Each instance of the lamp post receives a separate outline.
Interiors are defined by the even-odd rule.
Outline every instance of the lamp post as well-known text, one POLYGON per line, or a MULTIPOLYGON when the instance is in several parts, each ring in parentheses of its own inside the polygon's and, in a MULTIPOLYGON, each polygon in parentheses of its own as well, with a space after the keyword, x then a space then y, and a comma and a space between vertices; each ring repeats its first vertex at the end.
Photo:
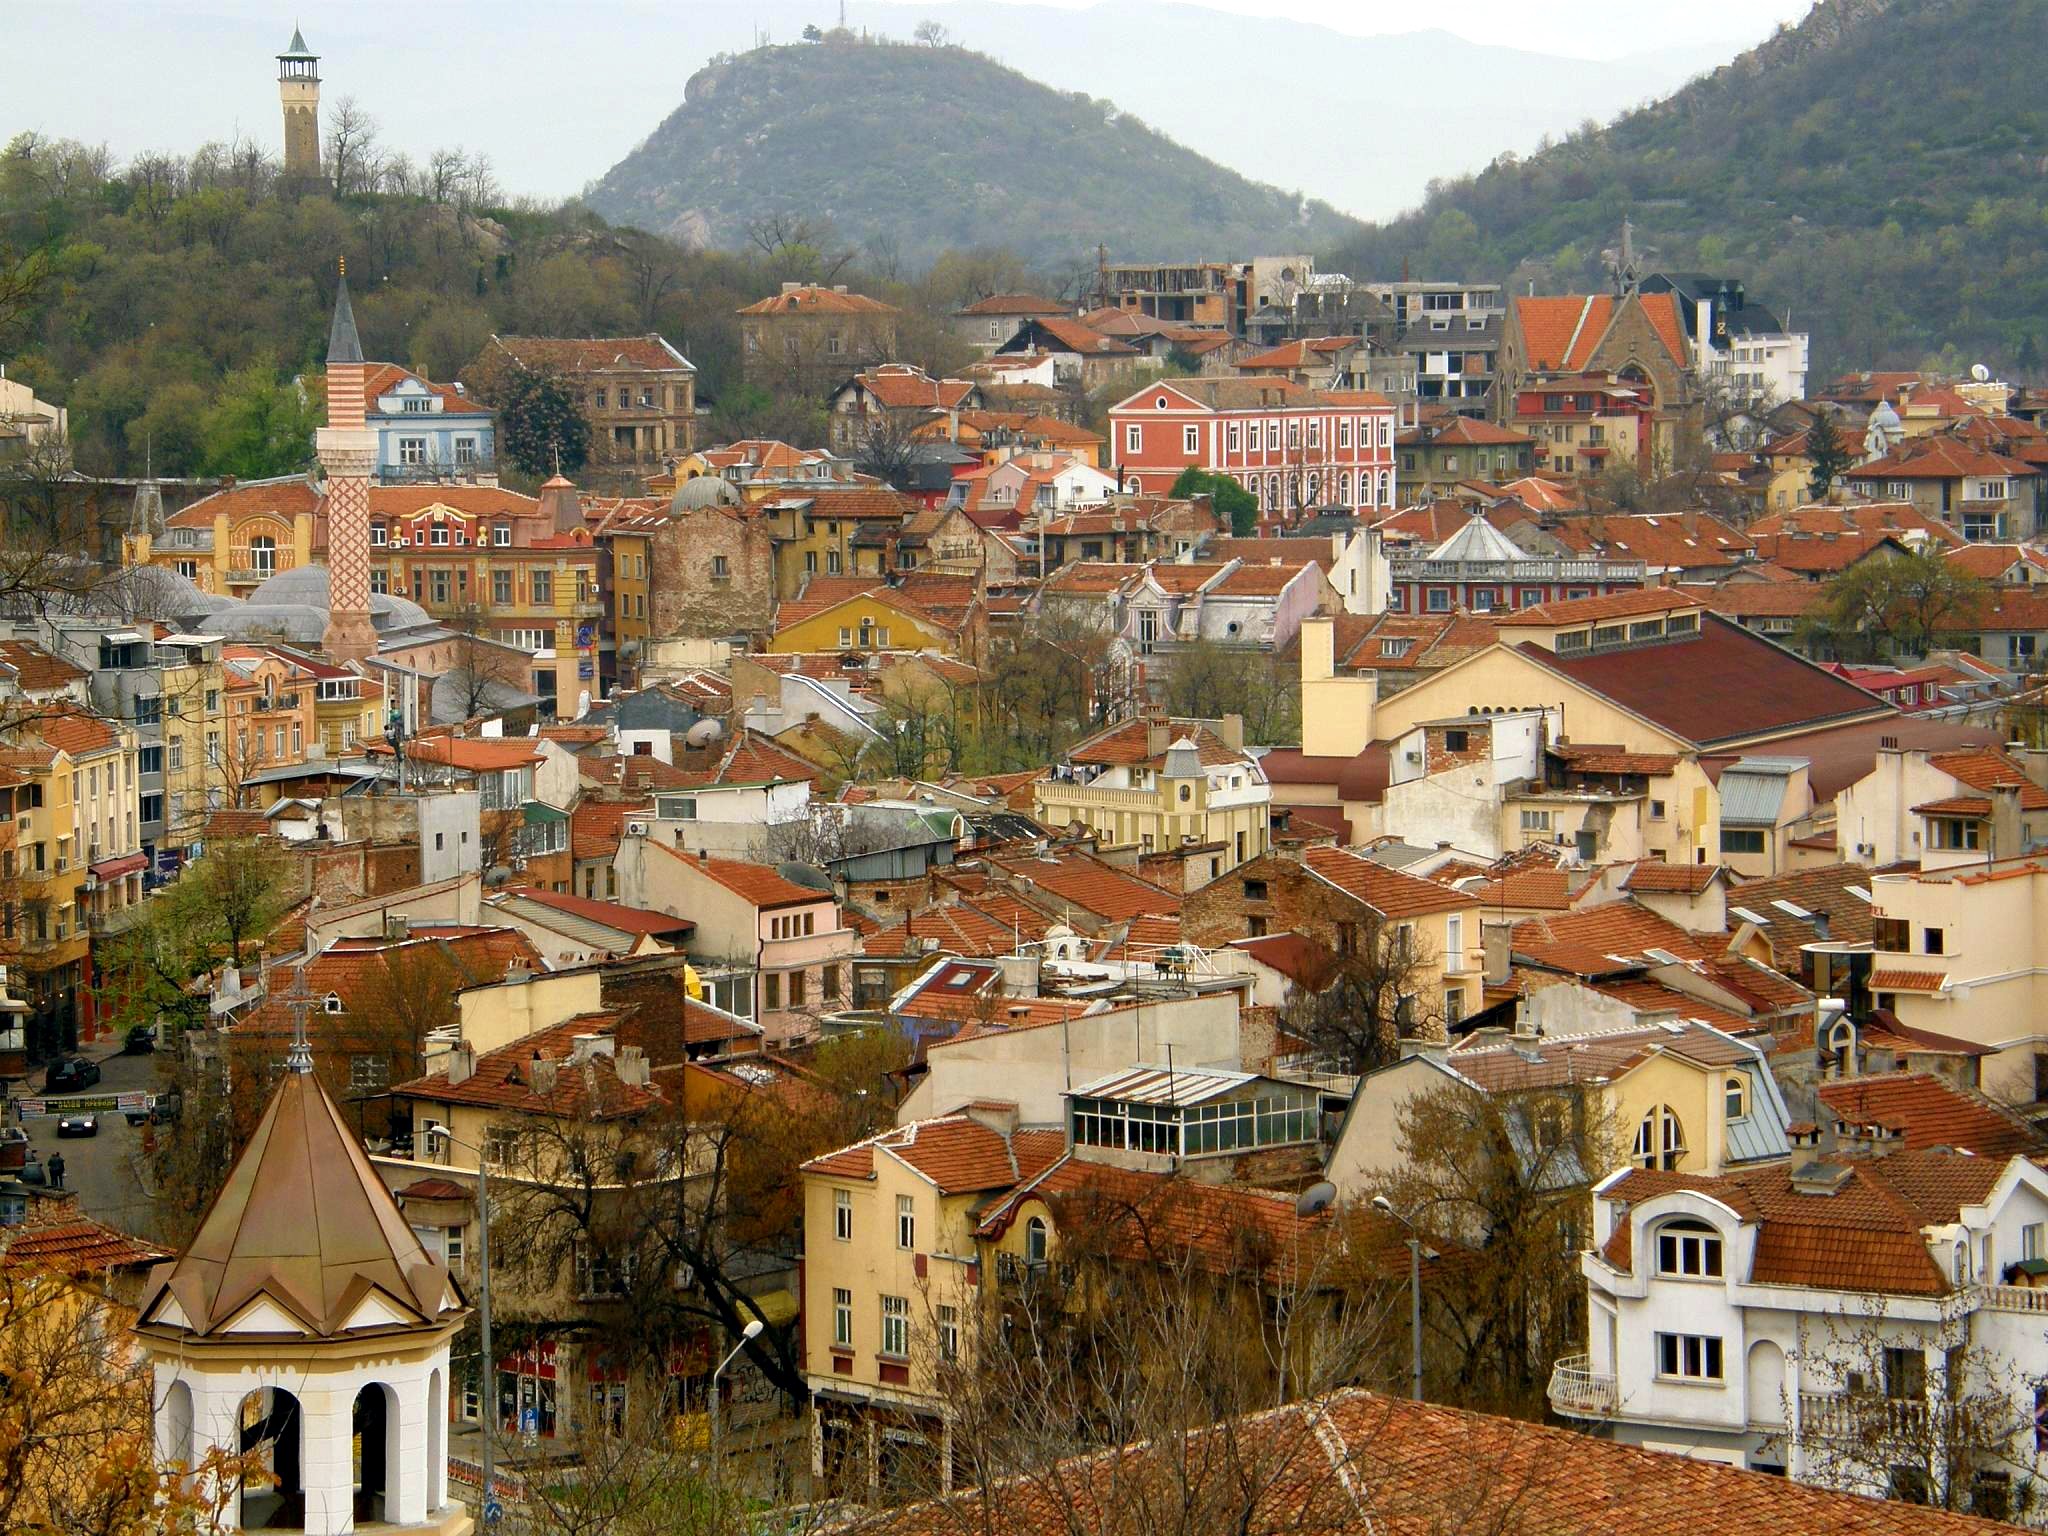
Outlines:
POLYGON ((722 1374, 749 1342, 760 1335, 765 1327, 762 1319, 756 1317, 746 1323, 739 1340, 712 1372, 709 1399, 709 1441, 714 1488, 722 1484, 722 1464, 720 1442, 720 1408, 719 1385, 722 1374))
POLYGON ((483 1414, 481 1425, 481 1475, 479 1517, 487 1527, 496 1524, 490 1515, 496 1503, 493 1494, 493 1421, 496 1413, 495 1366, 491 1344, 490 1261, 490 1206, 488 1194, 487 1156, 482 1149, 454 1136, 446 1127, 437 1123, 429 1125, 427 1135, 473 1152, 477 1160, 479 1284, 480 1373, 479 1396, 483 1414))
POLYGON ((1425 1253, 1432 1261, 1440 1256, 1435 1251, 1425 1249, 1420 1236, 1409 1217, 1399 1212, 1386 1196, 1373 1196, 1372 1204, 1376 1210, 1401 1222, 1410 1232, 1406 1242, 1411 1258, 1410 1290, 1411 1354, 1411 1399, 1418 1402, 1423 1400, 1422 1315, 1420 1285, 1420 1265, 1425 1253))

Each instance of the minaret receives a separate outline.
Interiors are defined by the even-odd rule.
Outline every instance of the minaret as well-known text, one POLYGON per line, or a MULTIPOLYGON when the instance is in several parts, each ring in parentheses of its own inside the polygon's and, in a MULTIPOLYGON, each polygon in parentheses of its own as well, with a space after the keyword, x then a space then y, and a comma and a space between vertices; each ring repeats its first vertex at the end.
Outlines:
POLYGON ((317 454, 324 472, 328 530, 329 616, 322 644, 329 657, 340 664, 364 660, 376 654, 376 639, 370 616, 369 557, 369 478, 375 460, 376 440, 366 421, 366 370, 352 311, 343 263, 326 359, 327 425, 317 432, 317 454))
POLYGON ((288 51, 278 55, 280 93, 284 122, 284 174, 289 178, 318 178, 321 173, 318 115, 319 93, 318 56, 311 53, 296 26, 288 51))

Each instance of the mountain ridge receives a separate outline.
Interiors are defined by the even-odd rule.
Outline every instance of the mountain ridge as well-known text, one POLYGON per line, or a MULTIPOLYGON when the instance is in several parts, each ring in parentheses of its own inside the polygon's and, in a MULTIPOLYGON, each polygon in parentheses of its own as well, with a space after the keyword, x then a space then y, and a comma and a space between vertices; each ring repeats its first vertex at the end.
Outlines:
POLYGON ((1436 186, 1421 208, 1341 245, 1333 260, 1363 271, 1423 270, 1502 277, 1516 291, 1596 291, 1608 281, 1602 257, 1628 217, 1653 266, 1742 276, 1753 298, 1793 313, 1814 338, 1814 368, 1970 364, 2035 369, 2048 349, 2048 264, 2039 235, 2048 212, 2048 120, 2034 84, 2048 67, 2048 0, 1821 0, 1805 19, 1659 101, 1526 158, 1503 154, 1481 172, 1436 186))
POLYGON ((944 250, 1003 245, 1041 264, 1077 260, 1104 241, 1124 260, 1193 260, 1215 250, 1319 250, 1360 231, 1363 225, 1324 202, 1252 181, 1195 153, 1105 100, 1052 89, 971 50, 861 40, 835 34, 818 43, 770 46, 714 61, 687 81, 682 103, 636 148, 589 188, 584 199, 599 213, 712 245, 737 246, 752 218, 777 213, 830 217, 843 238, 889 243, 907 263, 926 262, 944 250))

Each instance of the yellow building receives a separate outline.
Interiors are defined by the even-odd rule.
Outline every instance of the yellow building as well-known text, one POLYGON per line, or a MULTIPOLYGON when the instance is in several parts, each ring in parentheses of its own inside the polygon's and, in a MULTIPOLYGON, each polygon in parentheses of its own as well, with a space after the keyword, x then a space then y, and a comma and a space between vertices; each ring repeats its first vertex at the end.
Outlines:
POLYGON ((322 498, 314 482, 303 474, 235 484, 171 514, 156 531, 145 529, 123 536, 123 565, 153 564, 182 575, 205 592, 245 598, 272 575, 314 563, 317 514, 322 498))
POLYGON ((1550 1036, 1535 1033, 1478 1035, 1456 1049, 1422 1052, 1363 1077, 1331 1152, 1326 1175, 1343 1191, 1360 1191, 1404 1162, 1402 1114, 1411 1100, 1437 1091, 1521 1098, 1534 1118, 1560 1113, 1585 1130, 1589 1153, 1608 1166, 1584 1169, 1588 1184, 1623 1166, 1716 1174, 1789 1158, 1788 1110, 1761 1048, 1703 1024, 1689 1022, 1550 1036))
POLYGON ((1033 816, 1049 827, 1064 828, 1076 822, 1094 830, 1103 843, 1163 853, 1192 845, 1218 849, 1217 875, 1264 852, 1270 844, 1271 787, 1258 760, 1244 751, 1242 718, 1230 715, 1219 720, 1134 720, 1109 729, 1074 746, 1048 776, 1032 783, 1033 816))
POLYGON ((156 654, 161 681, 161 765, 163 777, 161 816, 153 819, 144 808, 143 823, 162 820, 164 844, 185 849, 198 842, 208 811, 225 802, 215 764, 219 758, 224 715, 224 676, 218 639, 173 635, 157 641, 156 654))
POLYGON ((775 654, 858 650, 935 650, 948 655, 957 653, 961 637, 957 631, 885 586, 873 586, 848 594, 845 588, 864 585, 860 578, 817 581, 807 586, 804 598, 785 601, 778 607, 778 626, 767 649, 775 654))
POLYGON ((940 1377, 975 1337, 981 1287, 975 1233, 979 1207, 991 1192, 1008 1189, 1050 1167, 1065 1151, 1065 1136, 1058 1129, 1019 1129, 1014 1106, 978 1106, 890 1131, 804 1165, 804 1370, 818 1401, 812 1431, 815 1470, 836 1484, 892 1484, 897 1473, 929 1474, 928 1458, 949 1456, 940 1377))

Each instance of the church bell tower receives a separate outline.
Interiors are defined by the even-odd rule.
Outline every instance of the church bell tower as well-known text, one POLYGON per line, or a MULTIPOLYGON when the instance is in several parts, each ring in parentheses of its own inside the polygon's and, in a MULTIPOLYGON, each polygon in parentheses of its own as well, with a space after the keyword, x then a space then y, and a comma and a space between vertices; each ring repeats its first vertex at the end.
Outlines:
POLYGON ((287 177, 312 179, 321 176, 318 114, 320 90, 318 59, 307 47, 300 30, 296 27, 288 50, 278 56, 279 84, 284 123, 284 171, 287 177))

